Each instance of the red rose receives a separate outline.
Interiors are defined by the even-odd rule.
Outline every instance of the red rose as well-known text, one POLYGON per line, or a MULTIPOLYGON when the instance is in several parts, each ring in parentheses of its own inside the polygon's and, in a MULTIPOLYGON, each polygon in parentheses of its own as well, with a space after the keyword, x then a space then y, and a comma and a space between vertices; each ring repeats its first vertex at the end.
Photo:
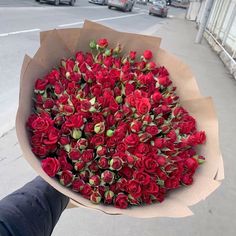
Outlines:
POLYGON ((204 144, 206 141, 206 135, 204 131, 199 131, 201 132, 196 132, 195 135, 194 134, 197 144, 204 144))
POLYGON ((142 115, 143 115, 147 114, 150 110, 151 109, 151 105, 148 98, 143 98, 138 102, 136 104, 136 108, 138 113, 142 115))
POLYGON ((149 145, 146 143, 140 143, 137 147, 136 151, 141 154, 145 154, 149 152, 149 145))
POLYGON ((187 158, 185 161, 185 165, 187 169, 194 171, 198 166, 198 161, 194 158, 187 158))
POLYGON ((75 161, 80 159, 81 155, 80 151, 76 149, 72 149, 69 153, 69 157, 71 160, 75 160, 75 161))
POLYGON ((61 136, 59 142, 60 144, 64 146, 70 143, 70 137, 68 136, 61 136))
POLYGON ((149 50, 145 50, 143 54, 143 56, 146 60, 150 60, 153 56, 152 52, 149 50))
POLYGON ((99 168, 103 169, 107 169, 109 166, 109 164, 107 158, 103 157, 102 157, 98 160, 98 164, 99 168))
POLYGON ((186 174, 182 176, 181 180, 183 184, 187 185, 191 185, 193 183, 193 179, 191 174, 186 174))
POLYGON ((110 161, 109 165, 110 163, 110 169, 114 170, 118 170, 117 171, 121 169, 122 167, 122 160, 118 157, 113 157, 110 161))
POLYGON ((85 184, 82 190, 81 189, 81 193, 85 198, 89 198, 92 193, 92 188, 89 184, 85 184))
POLYGON ((128 146, 136 146, 139 142, 139 138, 137 134, 131 134, 127 136, 124 141, 128 146))
POLYGON ((147 173, 139 171, 135 171, 137 172, 134 172, 134 179, 138 181, 141 185, 145 185, 149 184, 151 180, 150 175, 147 174, 147 173))
POLYGON ((133 175, 133 171, 134 173, 133 169, 127 166, 124 166, 119 172, 120 175, 127 179, 132 179, 133 175))
POLYGON ((128 196, 122 193, 120 193, 116 196, 115 200, 115 204, 114 202, 115 207, 122 209, 126 209, 128 206, 128 196))
POLYGON ((90 141, 90 144, 95 145, 93 146, 97 147, 104 144, 105 141, 104 136, 103 134, 97 134, 95 135, 94 135, 90 141))
POLYGON ((102 94, 102 86, 98 84, 95 84, 95 85, 90 88, 92 89, 90 89, 92 94, 97 98, 98 97, 102 94))
POLYGON ((153 194, 157 194, 159 192, 159 188, 157 184, 153 181, 151 181, 151 182, 144 186, 144 189, 145 193, 153 194))
POLYGON ((88 167, 88 168, 90 172, 94 172, 95 173, 99 171, 99 169, 98 165, 96 161, 93 161, 88 167))
POLYGON ((166 163, 166 158, 162 156, 158 156, 156 160, 157 160, 157 162, 160 166, 164 166, 166 163))
POLYGON ((80 138, 76 143, 76 148, 78 148, 82 150, 86 148, 87 148, 88 144, 88 140, 84 138, 80 138))
POLYGON ((81 106, 81 111, 85 112, 89 111, 90 107, 91 109, 91 105, 90 101, 89 101, 85 99, 86 100, 82 100, 80 104, 81 106))
POLYGON ((84 125, 83 116, 79 114, 75 114, 70 116, 69 116, 66 122, 65 123, 67 127, 72 128, 78 128, 82 127, 83 123, 84 125))
POLYGON ((89 184, 92 186, 99 186, 101 182, 101 180, 99 176, 98 175, 95 175, 91 176, 89 180, 89 184))
POLYGON ((145 169, 145 171, 147 171, 149 173, 155 173, 157 168, 157 164, 156 161, 149 157, 144 157, 143 160, 144 165, 145 169))
POLYGON ((121 152, 125 153, 125 151, 126 151, 128 147, 127 146, 124 142, 120 143, 119 143, 116 148, 117 152, 121 152))
POLYGON ((114 180, 114 173, 108 170, 106 170, 102 173, 101 177, 102 181, 104 181, 106 183, 111 184, 114 180))
POLYGON ((38 146, 32 147, 32 152, 37 156, 41 158, 45 157, 48 153, 48 147, 41 145, 43 146, 38 146))
POLYGON ((140 121, 135 120, 130 124, 130 128, 132 132, 137 133, 141 131, 142 126, 142 122, 140 121))
POLYGON ((125 86, 125 95, 127 96, 131 94, 133 91, 134 93, 135 87, 135 85, 134 84, 126 83, 125 86))
POLYGON ((100 193, 96 191, 97 192, 92 192, 92 194, 90 196, 90 201, 95 204, 99 204, 101 201, 101 197, 100 193))
POLYGON ((159 84, 166 87, 167 86, 171 84, 171 82, 168 77, 169 76, 159 76, 158 79, 159 84))
POLYGON ((51 127, 50 127, 47 132, 47 138, 43 140, 43 142, 45 145, 49 145, 56 144, 58 142, 60 134, 59 135, 59 130, 55 129, 57 128, 51 127))
POLYGON ((130 51, 129 56, 131 60, 135 60, 136 56, 136 52, 134 51, 130 51))
POLYGON ((156 138, 154 142, 155 146, 160 149, 166 146, 166 140, 163 138, 156 138))
POLYGON ((114 192, 110 190, 109 190, 105 192, 104 197, 104 203, 109 204, 111 204, 113 200, 114 196, 114 192))
POLYGON ((68 164, 67 157, 65 156, 60 156, 59 155, 58 160, 60 164, 61 169, 64 170, 72 170, 73 168, 71 164, 69 162, 68 164))
POLYGON ((65 170, 61 172, 60 177, 60 182, 62 185, 69 186, 71 185, 74 179, 74 176, 72 172, 68 170, 65 170))
POLYGON ((39 134, 34 134, 31 138, 31 143, 33 147, 42 145, 43 138, 44 134, 42 133, 37 133, 39 134))
POLYGON ((72 190, 76 192, 81 192, 84 186, 84 181, 83 181, 80 179, 75 179, 72 183, 72 190))
POLYGON ((44 91, 46 88, 48 84, 48 80, 44 79, 37 79, 35 83, 35 90, 44 91))
POLYGON ((160 92, 156 91, 152 96, 152 99, 154 103, 159 103, 162 98, 162 94, 160 92))
POLYGON ((98 40, 97 43, 100 48, 104 48, 108 46, 108 40, 104 38, 102 38, 98 40))
POLYGON ((43 132, 49 129, 49 128, 52 124, 53 122, 49 116, 45 116, 45 117, 41 115, 41 116, 36 118, 32 123, 31 126, 32 124, 32 129, 35 131, 43 132))
POLYGON ((128 193, 132 195, 132 197, 136 198, 136 199, 140 197, 142 193, 141 187, 138 181, 134 180, 132 180, 128 182, 127 189, 128 193))
POLYGON ((79 161, 74 164, 74 169, 77 171, 82 171, 84 168, 86 164, 84 161, 79 161))
POLYGON ((81 159, 86 163, 87 163, 93 160, 94 154, 92 149, 90 149, 83 151, 83 152, 81 156, 81 159))
POLYGON ((48 176, 53 177, 57 174, 60 168, 60 164, 58 160, 57 159, 48 157, 49 158, 47 158, 43 160, 42 161, 42 166, 43 170, 47 173, 48 176))
POLYGON ((151 126, 147 126, 145 131, 153 136, 157 135, 158 133, 158 127, 155 125, 149 125, 151 126))

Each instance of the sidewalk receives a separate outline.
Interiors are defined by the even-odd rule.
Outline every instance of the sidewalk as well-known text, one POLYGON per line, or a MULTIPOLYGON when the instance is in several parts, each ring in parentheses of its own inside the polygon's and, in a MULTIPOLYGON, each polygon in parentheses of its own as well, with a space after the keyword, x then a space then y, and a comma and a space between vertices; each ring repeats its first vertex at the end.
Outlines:
MULTIPOLYGON (((186 21, 182 17, 170 19, 154 34, 163 37, 162 47, 173 53, 180 58, 191 67, 196 77, 201 91, 204 96, 212 96, 214 100, 220 126, 220 136, 221 150, 224 158, 225 168, 225 179, 219 189, 205 201, 199 203, 191 208, 195 214, 194 216, 181 219, 170 219, 166 218, 148 219, 143 220, 121 216, 108 216, 102 213, 85 209, 71 209, 65 211, 54 231, 53 236, 60 236, 64 235, 71 236, 89 236, 93 235, 98 236, 108 235, 117 236, 156 236, 173 236, 177 235, 186 236, 220 236, 224 235, 229 236, 236 234, 235 222, 236 216, 236 208, 235 204, 236 194, 236 172, 234 169, 236 165, 236 159, 234 155, 236 150, 235 145, 236 139, 235 135, 236 131, 236 81, 232 79, 224 65, 217 56, 210 48, 205 41, 200 45, 193 44, 196 32, 194 23, 186 21)), ((0 199, 8 193, 32 179, 35 173, 22 157, 15 133, 15 128, 0 139, 0 199)))

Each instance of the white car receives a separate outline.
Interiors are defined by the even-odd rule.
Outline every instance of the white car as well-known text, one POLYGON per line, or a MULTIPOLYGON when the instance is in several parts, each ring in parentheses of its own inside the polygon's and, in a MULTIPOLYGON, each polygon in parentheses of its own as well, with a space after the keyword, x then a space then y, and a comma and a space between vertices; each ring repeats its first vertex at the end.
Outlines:
POLYGON ((75 6, 74 5, 76 1, 77 0, 34 0, 41 3, 42 2, 54 2, 54 5, 58 6, 58 4, 59 6, 61 2, 66 2, 70 4, 71 6, 75 6))
POLYGON ((108 3, 107 4, 109 9, 111 9, 111 7, 114 7, 122 10, 127 12, 127 11, 131 12, 135 3, 135 0, 108 0, 108 3))

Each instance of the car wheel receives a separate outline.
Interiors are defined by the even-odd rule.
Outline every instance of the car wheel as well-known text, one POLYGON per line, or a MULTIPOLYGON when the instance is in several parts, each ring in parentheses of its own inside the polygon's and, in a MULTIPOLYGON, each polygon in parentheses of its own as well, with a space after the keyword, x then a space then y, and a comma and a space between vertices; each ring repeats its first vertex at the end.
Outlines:
POLYGON ((111 6, 108 6, 108 9, 111 9, 111 6))
POLYGON ((153 15, 152 14, 149 10, 149 15, 153 15))
POLYGON ((54 5, 57 6, 60 4, 60 0, 55 0, 54 5))
POLYGON ((70 3, 71 6, 74 6, 75 4, 75 0, 71 0, 70 3))

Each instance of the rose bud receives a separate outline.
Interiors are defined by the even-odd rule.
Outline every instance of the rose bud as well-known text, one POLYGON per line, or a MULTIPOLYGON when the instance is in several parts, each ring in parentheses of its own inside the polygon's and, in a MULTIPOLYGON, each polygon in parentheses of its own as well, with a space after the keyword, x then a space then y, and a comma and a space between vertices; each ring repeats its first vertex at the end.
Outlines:
POLYGON ((83 181, 88 182, 89 176, 90 175, 88 170, 84 170, 80 172, 79 175, 79 176, 83 181))
POLYGON ((104 146, 98 146, 97 149, 96 154, 97 152, 97 155, 101 156, 105 155, 107 150, 106 149, 104 146))
POLYGON ((42 163, 42 167, 45 172, 46 172, 48 176, 53 177, 56 175, 60 168, 60 164, 58 160, 57 159, 48 157, 49 158, 43 159, 41 163, 42 163))
POLYGON ((143 58, 146 60, 150 60, 153 56, 152 52, 149 50, 145 50, 143 54, 143 58))
POLYGON ((103 157, 102 157, 98 160, 98 164, 99 168, 103 169, 107 169, 109 166, 109 164, 107 158, 103 157))
POLYGON ((184 161, 186 162, 184 163, 186 168, 190 170, 196 171, 195 170, 198 166, 198 161, 194 158, 188 158, 184 161))
POLYGON ((71 185, 75 177, 71 171, 68 170, 64 170, 66 171, 62 171, 60 174, 60 176, 59 180, 60 178, 60 183, 65 186, 67 186, 67 187, 71 185))
POLYGON ((104 171, 101 175, 101 178, 103 182, 110 184, 114 181, 114 173, 108 170, 104 171))
POLYGON ((94 125, 94 132, 98 134, 100 134, 104 132, 105 130, 105 126, 104 122, 101 122, 94 125))
POLYGON ((60 116, 56 116, 54 119, 54 121, 55 125, 60 126, 65 122, 65 118, 64 117, 59 115, 60 116))
POLYGON ((97 172, 99 169, 98 165, 95 161, 91 163, 88 167, 88 169, 92 172, 97 172))
POLYGON ((130 194, 128 194, 128 200, 130 204, 134 205, 138 205, 139 203, 139 201, 130 194))
POLYGON ((118 157, 114 157, 110 160, 109 165, 110 163, 110 169, 113 170, 117 170, 117 171, 121 169, 122 167, 122 160, 118 157))
POLYGON ((181 179, 182 183, 186 185, 191 185, 193 183, 193 179, 191 174, 186 174, 182 176, 181 179))
POLYGON ((85 162, 80 160, 81 161, 77 161, 74 165, 74 169, 77 171, 82 171, 83 170, 85 166, 85 162))
POLYGON ((147 142, 151 137, 152 139, 152 135, 148 133, 144 132, 146 133, 139 134, 139 138, 140 142, 147 142))
POLYGON ((130 50, 129 57, 132 61, 135 60, 136 56, 136 51, 131 51, 130 50))
POLYGON ((100 193, 96 191, 97 192, 93 192, 90 196, 90 201, 95 204, 99 204, 101 201, 101 197, 100 193))
POLYGON ((158 127, 155 125, 149 125, 151 126, 147 126, 145 130, 145 131, 151 135, 152 136, 154 136, 158 134, 158 127))
POLYGON ((120 193, 116 196, 115 201, 115 207, 122 209, 126 209, 128 206, 128 196, 122 193, 120 193))
POLYGON ((108 130, 107 130, 106 134, 108 137, 112 137, 114 133, 114 131, 110 129, 108 130))
POLYGON ((108 40, 104 38, 102 38, 98 40, 97 43, 97 47, 104 49, 105 48, 108 46, 108 40))
POLYGON ((84 150, 81 156, 81 159, 85 162, 87 163, 93 160, 94 156, 93 150, 91 149, 86 149, 88 150, 84 150))
POLYGON ((161 166, 164 166, 166 163, 166 158, 163 156, 158 156, 156 159, 158 164, 161 166))
POLYGON ((153 119, 152 118, 150 115, 145 115, 145 117, 144 115, 142 119, 143 123, 143 124, 147 125, 147 124, 151 123, 153 119))
POLYGON ((66 145, 70 143, 70 137, 68 136, 61 136, 59 140, 59 144, 63 145, 62 146, 66 145))
POLYGON ((89 180, 89 184, 92 186, 96 186, 100 185, 101 181, 100 177, 98 175, 95 175, 91 176, 89 180))
POLYGON ((82 135, 82 132, 78 129, 73 129, 71 136, 75 139, 80 139, 82 135))
POLYGON ((114 117, 115 121, 119 121, 122 120, 123 116, 124 116, 123 113, 124 112, 118 111, 114 114, 114 117))
POLYGON ((127 162, 129 165, 133 165, 135 161, 134 157, 130 155, 127 155, 127 162))
POLYGON ((109 190, 105 192, 104 197, 104 203, 109 204, 111 204, 113 200, 114 194, 114 192, 110 190, 109 190))
POLYGON ((136 120, 132 122, 130 126, 132 132, 136 133, 140 132, 140 131, 142 127, 142 123, 143 122, 139 121, 136 120))
POLYGON ((79 192, 83 189, 84 185, 84 181, 80 179, 75 179, 72 183, 72 190, 76 192, 79 192))
POLYGON ((118 104, 121 104, 123 100, 122 96, 117 96, 115 99, 118 104))
POLYGON ((84 138, 82 138, 78 140, 76 144, 76 148, 78 148, 82 150, 86 149, 88 145, 88 140, 84 138))
POLYGON ((146 67, 148 70, 152 70, 156 68, 156 63, 152 61, 150 62, 146 65, 146 67))
POLYGON ((80 150, 79 152, 77 149, 72 149, 69 153, 69 158, 73 161, 79 160, 79 159, 81 156, 80 150))

